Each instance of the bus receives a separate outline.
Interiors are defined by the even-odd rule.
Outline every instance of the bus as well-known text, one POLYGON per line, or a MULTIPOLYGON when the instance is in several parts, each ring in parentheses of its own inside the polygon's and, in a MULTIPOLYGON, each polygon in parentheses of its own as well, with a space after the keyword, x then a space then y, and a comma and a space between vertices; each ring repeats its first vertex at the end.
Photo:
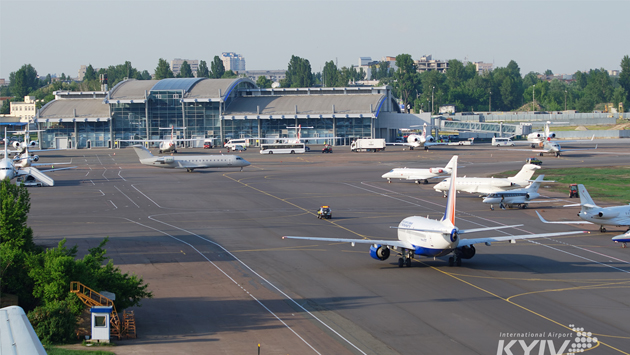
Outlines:
POLYGON ((261 144, 261 148, 260 153, 263 154, 288 154, 305 153, 306 150, 305 143, 273 143, 271 144, 261 144))

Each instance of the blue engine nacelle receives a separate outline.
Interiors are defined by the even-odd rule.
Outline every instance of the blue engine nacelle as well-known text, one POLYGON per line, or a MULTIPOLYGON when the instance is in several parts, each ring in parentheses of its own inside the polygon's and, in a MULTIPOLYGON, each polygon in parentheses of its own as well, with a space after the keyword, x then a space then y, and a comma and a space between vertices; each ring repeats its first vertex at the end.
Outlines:
POLYGON ((465 259, 470 259, 475 255, 476 251, 475 247, 472 245, 468 246, 464 246, 456 249, 456 252, 460 258, 465 259))
POLYGON ((383 261, 389 258, 390 254, 390 250, 387 246, 377 245, 376 246, 372 245, 370 248, 370 256, 375 259, 383 261))

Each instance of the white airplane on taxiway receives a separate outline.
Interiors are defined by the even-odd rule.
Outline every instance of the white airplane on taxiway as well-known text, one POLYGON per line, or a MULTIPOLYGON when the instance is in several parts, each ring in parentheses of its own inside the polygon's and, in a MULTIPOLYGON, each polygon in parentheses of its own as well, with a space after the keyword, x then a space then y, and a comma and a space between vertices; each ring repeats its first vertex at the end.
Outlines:
POLYGON ((413 180, 417 183, 423 182, 424 184, 428 184, 428 179, 439 177, 444 175, 451 174, 453 165, 457 159, 457 156, 453 156, 446 166, 441 168, 438 167, 425 169, 415 168, 396 168, 382 175, 382 178, 386 178, 389 184, 392 179, 409 180, 413 180))
POLYGON ((218 155, 214 154, 198 155, 170 156, 154 156, 148 149, 141 145, 134 145, 133 147, 142 164, 162 168, 185 169, 189 172, 193 172, 195 169, 216 168, 223 168, 240 167, 241 171, 243 167, 251 165, 250 163, 239 156, 233 155, 218 155))
MULTIPOLYGON (((540 169, 540 166, 532 164, 525 164, 519 172, 514 177, 500 178, 493 178, 463 177, 457 179, 456 190, 461 191, 485 195, 497 192, 521 188, 528 186, 535 170, 540 169)), ((445 198, 449 188, 451 178, 447 178, 434 186, 435 191, 443 192, 445 198)))

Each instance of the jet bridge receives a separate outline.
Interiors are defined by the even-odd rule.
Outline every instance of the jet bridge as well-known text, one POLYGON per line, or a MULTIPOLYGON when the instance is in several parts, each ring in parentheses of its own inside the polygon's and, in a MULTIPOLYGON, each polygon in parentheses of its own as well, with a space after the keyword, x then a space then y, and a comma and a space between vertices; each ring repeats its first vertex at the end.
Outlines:
POLYGON ((499 137, 507 136, 526 135, 530 133, 532 129, 531 125, 511 124, 497 123, 479 122, 457 121, 440 120, 440 129, 446 131, 465 131, 474 132, 493 133, 499 137))

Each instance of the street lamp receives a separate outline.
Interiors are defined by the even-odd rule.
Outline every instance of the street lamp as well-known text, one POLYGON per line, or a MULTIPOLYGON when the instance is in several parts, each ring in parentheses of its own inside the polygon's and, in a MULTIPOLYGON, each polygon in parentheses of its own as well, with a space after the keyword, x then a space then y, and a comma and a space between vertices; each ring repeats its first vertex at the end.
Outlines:
POLYGON ((565 112, 567 109, 567 90, 565 90, 565 112))
POLYGON ((433 85, 432 90, 432 97, 431 101, 432 99, 431 106, 431 113, 433 116, 434 112, 434 91, 435 87, 433 85))
POLYGON ((489 112, 491 112, 491 97, 492 93, 490 90, 489 105, 489 112))
POLYGON ((532 105, 532 111, 535 111, 535 84, 533 84, 533 91, 532 96, 533 100, 532 105))

